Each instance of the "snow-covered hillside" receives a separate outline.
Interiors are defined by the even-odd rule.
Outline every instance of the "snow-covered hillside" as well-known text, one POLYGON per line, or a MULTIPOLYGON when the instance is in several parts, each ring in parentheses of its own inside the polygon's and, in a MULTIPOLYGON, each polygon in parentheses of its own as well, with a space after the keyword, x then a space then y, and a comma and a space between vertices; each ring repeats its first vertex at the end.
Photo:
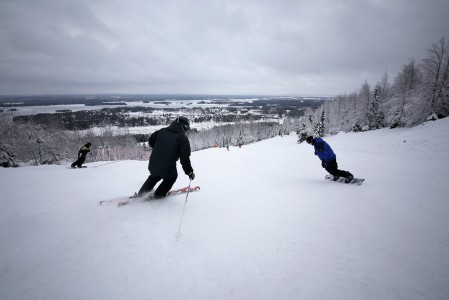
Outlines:
MULTIPOLYGON (((0 299, 313 299, 449 299, 449 118, 410 129, 385 129, 363 133, 350 133, 324 138, 336 151, 339 167, 367 180, 361 187, 324 181, 325 172, 310 146, 304 143, 297 145, 295 136, 272 139, 240 148, 203 150, 192 154, 192 163, 197 175, 192 184, 201 185, 201 192, 189 194, 179 241, 175 237, 181 219, 185 195, 125 206, 99 206, 98 201, 129 195, 138 190, 148 175, 146 162, 126 161, 103 165, 98 163, 88 165, 87 169, 69 169, 65 166, 47 166, 0 169, 0 299)), ((188 178, 181 174, 174 187, 188 186, 188 178)))

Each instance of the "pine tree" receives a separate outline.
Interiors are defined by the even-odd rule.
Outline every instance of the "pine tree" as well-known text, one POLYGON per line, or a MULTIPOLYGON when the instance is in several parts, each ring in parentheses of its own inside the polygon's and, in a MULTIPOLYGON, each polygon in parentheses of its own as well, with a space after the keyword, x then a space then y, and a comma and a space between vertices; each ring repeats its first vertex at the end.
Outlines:
POLYGON ((240 148, 244 143, 242 131, 240 128, 239 134, 237 140, 237 144, 240 148))
POLYGON ((324 106, 321 112, 320 117, 316 124, 315 123, 314 132, 314 137, 323 137, 325 132, 325 111, 324 106))
POLYGON ((305 122, 304 123, 303 121, 302 126, 298 131, 298 143, 301 143, 305 141, 308 135, 307 130, 307 126, 305 122))
POLYGON ((4 149, 3 146, 0 145, 0 167, 18 167, 20 163, 15 154, 10 150, 4 149))
POLYGON ((368 124, 370 129, 379 129, 383 127, 384 125, 384 115, 381 110, 380 112, 379 105, 379 91, 378 87, 376 87, 374 92, 373 97, 371 97, 367 115, 368 124))

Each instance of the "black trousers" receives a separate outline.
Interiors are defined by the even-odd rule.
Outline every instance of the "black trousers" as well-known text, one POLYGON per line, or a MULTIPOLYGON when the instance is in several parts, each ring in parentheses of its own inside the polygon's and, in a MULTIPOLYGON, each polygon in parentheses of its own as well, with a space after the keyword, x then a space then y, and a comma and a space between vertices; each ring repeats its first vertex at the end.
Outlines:
POLYGON ((84 163, 86 158, 85 156, 82 156, 78 158, 76 162, 75 160, 74 164, 73 162, 71 166, 73 169, 73 167, 78 166, 80 169, 83 163, 84 163))
POLYGON ((178 177, 170 178, 163 178, 159 176, 151 175, 150 175, 142 186, 138 193, 140 195, 142 195, 146 193, 151 191, 158 182, 162 179, 163 179, 162 183, 159 185, 154 194, 154 195, 159 196, 166 196, 166 195, 170 190, 176 181, 178 177))
POLYGON ((338 167, 336 159, 331 161, 326 164, 323 163, 323 166, 331 175, 339 177, 349 177, 349 176, 353 177, 353 176, 350 172, 342 170, 339 170, 338 167))

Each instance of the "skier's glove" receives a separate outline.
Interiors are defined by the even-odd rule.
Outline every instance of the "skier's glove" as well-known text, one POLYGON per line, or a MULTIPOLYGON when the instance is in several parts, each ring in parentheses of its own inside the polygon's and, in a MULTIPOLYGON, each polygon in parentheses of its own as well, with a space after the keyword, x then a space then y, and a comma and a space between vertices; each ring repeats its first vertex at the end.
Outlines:
POLYGON ((327 167, 327 163, 323 161, 322 163, 322 167, 325 168, 327 167))
POLYGON ((194 180, 195 176, 195 174, 193 171, 189 174, 188 175, 190 180, 194 180))

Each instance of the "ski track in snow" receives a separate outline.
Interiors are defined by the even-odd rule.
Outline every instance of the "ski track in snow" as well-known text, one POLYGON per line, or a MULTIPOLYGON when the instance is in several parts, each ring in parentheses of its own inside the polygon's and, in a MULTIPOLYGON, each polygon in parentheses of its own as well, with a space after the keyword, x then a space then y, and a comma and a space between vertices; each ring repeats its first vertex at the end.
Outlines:
MULTIPOLYGON (((98 201, 128 196, 138 190, 148 176, 147 162, 123 161, 102 166, 101 162, 89 164, 84 170, 70 170, 65 166, 47 166, 0 169, 1 210, 0 221, 0 299, 445 299, 449 297, 449 161, 449 118, 408 129, 385 129, 361 133, 344 133, 324 138, 336 152, 339 167, 367 180, 360 186, 324 181, 326 173, 309 144, 296 144, 296 136, 279 137, 239 148, 202 150, 192 154, 191 160, 197 176, 192 185, 201 185, 201 191, 189 195, 179 241, 176 237, 186 194, 120 207, 115 205, 99 206, 98 201)), ((188 179, 178 164, 179 177, 174 188, 188 186, 188 179)))

